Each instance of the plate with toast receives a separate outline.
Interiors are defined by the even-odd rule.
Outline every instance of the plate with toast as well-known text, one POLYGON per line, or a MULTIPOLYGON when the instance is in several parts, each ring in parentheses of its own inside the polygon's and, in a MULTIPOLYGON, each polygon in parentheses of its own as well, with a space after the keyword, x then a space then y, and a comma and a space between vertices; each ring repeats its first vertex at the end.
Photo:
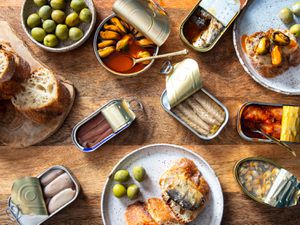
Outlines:
POLYGON ((201 224, 212 225, 219 225, 222 219, 224 203, 222 189, 216 174, 206 161, 198 155, 189 150, 179 146, 167 144, 156 144, 143 147, 134 151, 123 158, 114 168, 107 179, 102 195, 101 206, 102 219, 104 225, 113 225, 117 224, 132 225, 149 224, 154 225, 163 224, 182 225, 186 224, 195 225, 201 224), (124 171, 129 171, 131 178, 127 181, 122 183, 128 190, 132 185, 136 185, 140 191, 135 199, 125 197, 117 198, 114 194, 113 190, 115 186, 120 184, 114 179, 119 170, 124 171), (146 172, 145 178, 141 183, 133 179, 134 175, 134 168, 137 166, 143 167, 146 172))
POLYGON ((300 42, 289 29, 294 24, 300 22, 299 17, 293 15, 293 22, 289 24, 285 24, 279 17, 279 13, 283 8, 290 7, 296 2, 292 0, 283 1, 279 0, 261 0, 259 1, 250 1, 247 7, 241 14, 234 25, 233 38, 235 50, 240 61, 245 70, 256 82, 269 89, 276 92, 288 95, 300 95, 300 48, 299 46, 300 42))

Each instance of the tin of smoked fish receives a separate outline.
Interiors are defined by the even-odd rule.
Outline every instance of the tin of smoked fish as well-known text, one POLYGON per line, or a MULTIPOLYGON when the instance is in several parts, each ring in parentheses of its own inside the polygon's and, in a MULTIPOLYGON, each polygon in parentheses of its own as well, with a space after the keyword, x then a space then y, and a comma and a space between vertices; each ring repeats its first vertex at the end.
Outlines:
POLYGON ((300 184, 296 177, 288 171, 283 168, 271 160, 259 157, 250 157, 241 160, 237 162, 234 168, 234 175, 236 180, 240 186, 243 192, 249 197, 258 202, 274 207, 281 208, 293 206, 297 205, 300 195, 300 184))
POLYGON ((239 1, 233 0, 217 0, 213 1, 209 0, 200 0, 190 13, 184 20, 181 25, 180 30, 180 37, 184 42, 195 50, 201 52, 206 52, 211 50, 216 44, 240 13, 242 9, 248 2, 244 0, 239 1))
POLYGON ((237 119, 237 130, 240 136, 244 139, 248 141, 257 142, 265 142, 272 143, 272 141, 267 139, 259 134, 252 131, 254 130, 261 130, 266 133, 284 142, 288 142, 299 143, 300 141, 300 110, 299 106, 295 106, 284 104, 263 103, 259 102, 247 102, 241 106, 238 112, 237 119))
POLYGON ((16 184, 19 184, 18 190, 14 190, 18 193, 17 196, 20 202, 26 204, 27 210, 36 211, 38 206, 37 206, 34 198, 29 198, 32 196, 38 197, 34 191, 37 187, 30 187, 32 184, 32 182, 26 182, 30 179, 36 179, 38 184, 43 193, 41 197, 45 203, 48 212, 44 215, 40 213, 28 215, 23 214, 20 208, 21 207, 20 203, 14 204, 12 200, 13 196, 8 199, 8 206, 7 211, 11 219, 20 225, 38 225, 42 224, 54 216, 58 213, 76 200, 80 191, 80 186, 77 180, 68 169, 62 166, 53 166, 48 169, 41 174, 36 177, 27 177, 17 180, 12 188, 12 195, 16 184), (46 198, 45 190, 48 189, 47 186, 56 189, 54 195, 46 198), (66 180, 66 177, 69 183, 70 184, 66 184, 66 189, 61 185, 60 180, 66 180), (56 205, 55 209, 49 205, 56 205), (63 175, 62 179, 58 178, 63 175), (65 201, 63 205, 61 201, 65 201), (62 190, 58 189, 62 187, 62 190))
POLYGON ((142 110, 143 108, 141 103, 135 99, 128 101, 121 99, 119 100, 113 100, 101 107, 93 113, 86 118, 80 122, 73 128, 72 135, 72 141, 81 151, 86 152, 90 152, 94 151, 114 137, 118 134, 129 127, 136 118, 134 111, 142 110), (134 103, 137 106, 133 106, 134 103))
POLYGON ((166 88, 161 97, 161 104, 165 111, 172 116, 201 139, 206 140, 210 140, 218 136, 227 123, 229 118, 229 113, 226 107, 218 100, 202 87, 202 82, 198 64, 194 59, 186 59, 181 62, 175 64, 173 68, 167 77, 166 88))

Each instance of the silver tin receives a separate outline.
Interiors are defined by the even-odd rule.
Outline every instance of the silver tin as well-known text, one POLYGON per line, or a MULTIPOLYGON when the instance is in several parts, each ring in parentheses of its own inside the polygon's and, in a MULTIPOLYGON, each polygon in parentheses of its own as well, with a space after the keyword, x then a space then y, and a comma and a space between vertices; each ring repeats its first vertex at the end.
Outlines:
POLYGON ((237 130, 240 136, 241 137, 245 140, 247 141, 256 142, 269 143, 273 143, 271 140, 267 139, 255 138, 249 137, 243 132, 242 128, 242 124, 241 119, 243 111, 246 107, 252 105, 269 106, 279 107, 288 106, 295 106, 297 105, 287 104, 278 104, 272 103, 254 102, 247 102, 243 104, 239 110, 237 116, 237 130))
MULTIPOLYGON (((75 195, 71 201, 70 201, 66 204, 50 215, 46 216, 42 216, 44 217, 42 219, 41 217, 37 223, 30 223, 33 224, 39 225, 41 224, 48 220, 75 201, 79 194, 80 190, 80 185, 78 181, 77 180, 68 169, 62 166, 58 165, 51 167, 36 177, 40 178, 51 170, 58 169, 62 170, 69 175, 74 184, 75 188, 75 195)), ((23 216, 17 206, 13 204, 10 197, 9 196, 8 202, 8 206, 7 211, 10 215, 11 219, 19 225, 28 225, 29 220, 22 220, 22 216, 23 216)))
POLYGON ((103 106, 101 107, 81 121, 73 128, 71 136, 73 142, 77 147, 77 148, 83 152, 92 152, 96 150, 111 139, 113 138, 126 129, 133 123, 136 118, 134 111, 139 111, 143 110, 143 108, 142 104, 135 99, 130 100, 128 101, 121 99, 115 99, 110 101, 103 106), (86 148, 82 146, 78 143, 77 138, 76 139, 78 129, 83 125, 102 112, 102 108, 103 109, 109 105, 115 103, 120 102, 123 101, 127 102, 129 106, 129 110, 130 110, 133 116, 133 117, 128 120, 128 122, 121 127, 115 132, 114 132, 94 146, 90 148, 86 148), (136 102, 139 108, 135 109, 130 105, 132 102, 136 102))
POLYGON ((217 99, 207 91, 203 88, 202 87, 199 91, 203 92, 205 94, 221 107, 224 110, 225 114, 225 118, 223 123, 219 128, 213 135, 209 136, 205 136, 200 134, 195 130, 191 127, 179 117, 174 113, 171 110, 170 104, 169 104, 166 90, 164 90, 161 96, 161 104, 164 110, 168 113, 178 121, 184 126, 191 131, 198 137, 203 140, 211 140, 218 136, 228 122, 229 118, 229 112, 227 108, 217 99))

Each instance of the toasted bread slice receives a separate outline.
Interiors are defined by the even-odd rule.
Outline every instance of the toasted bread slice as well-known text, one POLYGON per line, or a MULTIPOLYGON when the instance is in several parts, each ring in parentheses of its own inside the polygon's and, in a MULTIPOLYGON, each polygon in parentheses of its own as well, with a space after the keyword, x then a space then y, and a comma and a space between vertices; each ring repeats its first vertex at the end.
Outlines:
POLYGON ((15 96, 12 100, 13 105, 22 113, 30 119, 38 123, 45 123, 49 122, 54 118, 62 114, 70 101, 70 95, 67 89, 61 83, 51 71, 45 68, 40 68, 32 73, 30 78, 21 83, 23 90, 15 96))
POLYGON ((162 195, 163 199, 170 208, 178 220, 183 223, 188 223, 192 221, 199 215, 206 205, 209 199, 210 188, 195 164, 193 161, 186 158, 182 158, 175 162, 173 166, 162 175, 159 182, 162 190, 162 195))
POLYGON ((158 198, 152 198, 148 199, 146 204, 147 210, 155 222, 160 225, 183 225, 185 224, 181 222, 177 220, 177 219, 169 207, 162 199, 158 198))
POLYGON ((22 90, 21 85, 20 83, 14 80, 10 80, 5 82, 0 83, 0 100, 6 100, 11 99, 14 95, 18 93, 22 90))
POLYGON ((142 202, 137 202, 133 204, 128 206, 125 213, 125 220, 127 225, 158 225, 153 219, 148 212, 144 203, 142 202))
POLYGON ((16 66, 14 59, 14 55, 9 52, 4 51, 6 50, 0 50, 0 82, 5 82, 10 80, 15 72, 16 66))

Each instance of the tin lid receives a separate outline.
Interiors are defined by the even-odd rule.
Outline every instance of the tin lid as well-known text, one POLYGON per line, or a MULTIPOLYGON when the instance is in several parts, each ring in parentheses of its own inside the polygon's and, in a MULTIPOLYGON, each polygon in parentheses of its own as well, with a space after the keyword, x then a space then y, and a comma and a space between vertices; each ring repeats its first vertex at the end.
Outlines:
POLYGON ((174 65, 172 72, 167 76, 166 81, 166 87, 168 100, 171 108, 179 104, 186 99, 202 88, 202 80, 198 64, 195 60, 188 58, 174 65))
POLYGON ((160 6, 151 0, 116 0, 113 6, 113 10, 116 14, 129 23, 138 30, 146 37, 154 42, 158 46, 163 45, 170 33, 170 25, 168 16, 164 9, 160 6))

